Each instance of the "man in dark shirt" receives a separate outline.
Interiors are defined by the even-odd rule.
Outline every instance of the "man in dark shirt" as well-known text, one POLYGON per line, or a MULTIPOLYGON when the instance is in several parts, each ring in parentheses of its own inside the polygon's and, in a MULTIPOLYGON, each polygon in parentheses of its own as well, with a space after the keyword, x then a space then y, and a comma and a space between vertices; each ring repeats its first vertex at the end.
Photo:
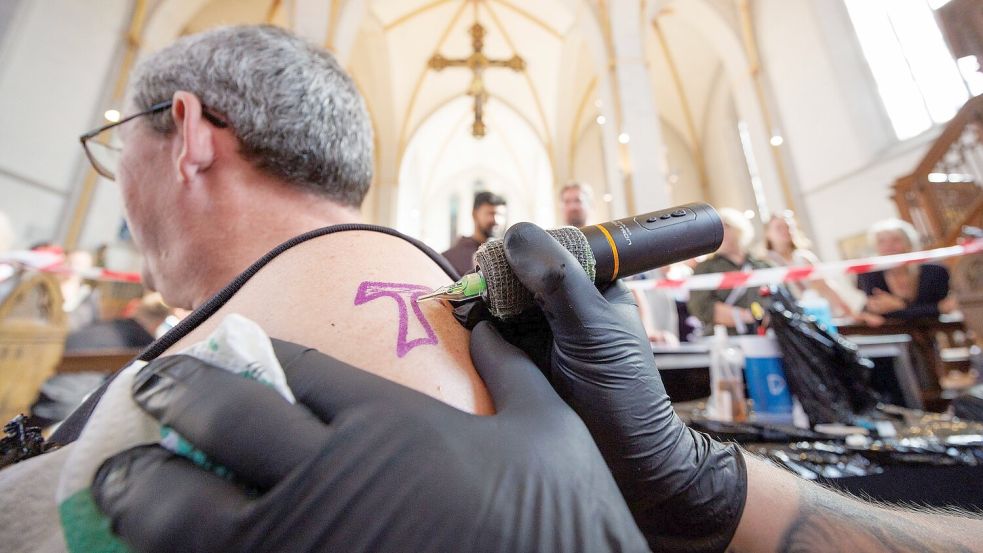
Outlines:
POLYGON ((491 192, 484 191, 475 194, 472 215, 475 230, 472 236, 467 237, 463 236, 448 250, 442 254, 450 263, 459 274, 466 274, 474 269, 473 257, 479 246, 499 233, 504 227, 506 208, 506 203, 503 198, 491 192))

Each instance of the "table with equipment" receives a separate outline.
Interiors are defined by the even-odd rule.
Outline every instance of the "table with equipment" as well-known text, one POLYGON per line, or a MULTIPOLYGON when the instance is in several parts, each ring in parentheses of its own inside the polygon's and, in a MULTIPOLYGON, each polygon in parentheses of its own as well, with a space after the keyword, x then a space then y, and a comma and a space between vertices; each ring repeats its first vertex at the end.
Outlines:
MULTIPOLYGON (((863 445, 848 445, 843 436, 833 436, 787 426, 755 423, 753 419, 747 423, 721 423, 700 419, 701 400, 710 395, 710 349, 708 343, 686 343, 677 348, 654 344, 652 348, 666 389, 681 416, 695 427, 720 439, 740 442, 750 451, 764 456, 773 462, 801 472, 803 476, 848 492, 889 502, 914 503, 938 507, 955 506, 967 509, 983 509, 983 436, 967 436, 970 444, 950 446, 925 443, 918 440, 869 440, 863 445)), ((911 339, 908 335, 851 336, 861 354, 876 362, 871 378, 903 406, 907 417, 921 408, 921 395, 911 357, 911 339)))

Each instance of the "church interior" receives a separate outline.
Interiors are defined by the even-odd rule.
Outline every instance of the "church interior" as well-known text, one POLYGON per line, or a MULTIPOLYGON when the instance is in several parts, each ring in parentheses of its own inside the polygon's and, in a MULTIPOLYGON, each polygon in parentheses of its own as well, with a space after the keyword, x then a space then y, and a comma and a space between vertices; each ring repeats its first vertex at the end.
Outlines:
POLYGON ((983 229, 983 5, 977 0, 109 0, 101 2, 1 0, 0 10, 0 201, 0 413, 5 421, 23 412, 37 425, 58 424, 95 387, 187 315, 141 283, 141 254, 127 223, 120 186, 99 174, 77 141, 80 134, 130 116, 126 87, 140 62, 182 37, 230 25, 272 24, 329 51, 356 84, 372 126, 372 181, 360 211, 361 222, 393 228, 441 253, 474 236, 474 247, 524 220, 545 228, 592 225, 705 202, 718 210, 726 231, 740 234, 739 262, 722 254, 678 262, 630 281, 663 379, 680 415, 721 439, 742 439, 789 469, 883 500, 983 509, 983 229), (858 468, 863 447, 883 447, 873 426, 822 416, 825 399, 805 388, 834 374, 818 349, 798 360, 782 345, 790 403, 774 413, 752 383, 750 345, 740 354, 749 360, 737 390, 726 392, 716 363, 735 348, 734 334, 766 335, 757 288, 784 285, 825 339, 792 324, 771 326, 779 340, 823 341, 825 348, 845 347, 880 402, 902 410, 913 436, 971 434, 957 455, 923 446, 920 461, 884 454, 858 468), (823 437, 855 449, 831 462, 785 455, 790 444, 823 437), (920 264, 943 266, 945 287, 924 312, 896 319, 888 315, 909 309, 928 282, 920 264), (479 222, 477 194, 501 204, 491 231, 479 222), (574 224, 564 203, 572 184, 588 215, 574 224), (709 274, 743 274, 741 285, 707 285, 709 274), (772 250, 776 220, 789 235, 789 252, 772 250), (961 471, 958 476, 909 476, 910 468, 961 471), (779 424, 782 445, 764 443, 768 423, 779 424), (900 235, 905 243, 893 250, 880 239, 900 235))

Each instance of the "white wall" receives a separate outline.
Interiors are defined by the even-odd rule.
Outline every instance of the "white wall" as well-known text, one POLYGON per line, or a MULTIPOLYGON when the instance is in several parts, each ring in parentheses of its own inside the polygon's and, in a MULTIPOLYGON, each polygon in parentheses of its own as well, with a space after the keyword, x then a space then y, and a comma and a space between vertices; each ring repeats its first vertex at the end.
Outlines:
POLYGON ((875 156, 872 162, 855 170, 838 175, 830 181, 815 186, 806 195, 815 230, 814 242, 817 251, 823 259, 831 260, 841 258, 838 241, 866 233, 867 227, 880 220, 898 216, 895 204, 891 198, 892 191, 891 187, 897 177, 911 172, 921 159, 930 143, 923 140, 900 145, 892 151, 875 156))
POLYGON ((361 27, 349 59, 343 61, 364 98, 370 115, 374 133, 374 179, 362 208, 363 219, 367 222, 390 226, 396 224, 395 210, 398 184, 397 150, 399 118, 393 113, 392 86, 390 79, 391 64, 380 24, 374 17, 367 17, 361 27))
POLYGON ((569 180, 573 180, 590 184, 593 190, 594 198, 592 221, 587 222, 599 223, 613 218, 611 203, 604 200, 604 195, 610 192, 607 187, 605 162, 603 150, 601 127, 591 118, 585 127, 576 144, 573 160, 572 174, 569 180))
POLYGON ((701 185, 699 168, 690 149, 687 139, 673 126, 662 120, 662 135, 666 150, 668 168, 667 183, 670 193, 671 204, 676 205, 699 201, 706 201, 701 185))
MULTIPOLYGON (((70 0, 47 0, 43 2, 21 2, 9 26, 0 55, 0 99, 5 107, 0 114, 0 207, 12 220, 20 246, 43 240, 54 240, 68 210, 69 199, 87 168, 77 136, 102 122, 99 116, 106 108, 100 104, 112 82, 115 53, 127 22, 130 2, 126 0, 106 0, 98 2, 81 2, 70 0)), ((111 238, 89 234, 90 239, 100 241, 111 238)), ((108 217, 118 217, 118 213, 110 209, 108 217)))
POLYGON ((722 74, 711 90, 703 117, 704 126, 701 132, 710 195, 709 202, 717 208, 730 207, 741 210, 754 209, 755 203, 750 178, 741 145, 738 129, 738 117, 728 80, 722 74))
POLYGON ((841 0, 759 0, 756 4, 756 26, 766 75, 788 151, 812 226, 817 253, 825 259, 839 259, 838 241, 864 232, 873 221, 898 215, 890 198, 892 185, 895 179, 912 171, 937 130, 899 144, 889 124, 841 0))

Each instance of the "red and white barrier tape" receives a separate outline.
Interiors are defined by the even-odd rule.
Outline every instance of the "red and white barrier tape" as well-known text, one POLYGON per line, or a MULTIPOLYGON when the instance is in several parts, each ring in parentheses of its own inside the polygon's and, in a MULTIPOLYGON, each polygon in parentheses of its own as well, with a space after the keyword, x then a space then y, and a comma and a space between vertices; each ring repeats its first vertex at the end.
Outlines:
MULTIPOLYGON (((76 274, 85 279, 104 281, 138 283, 142 280, 139 273, 116 271, 99 267, 80 270, 74 270, 65 265, 65 256, 59 253, 47 251, 12 251, 0 254, 0 265, 29 268, 38 271, 61 274, 76 274)), ((14 273, 0 270, 0 282, 14 273)))
POLYGON ((694 275, 684 279, 642 280, 631 281, 626 283, 629 287, 642 290, 655 289, 711 290, 756 287, 767 285, 808 280, 831 278, 883 270, 903 265, 915 264, 964 255, 983 252, 983 237, 955 246, 902 254, 826 263, 809 266, 777 267, 744 272, 740 271, 694 275))
MULTIPOLYGON (((826 263, 810 266, 779 267, 742 272, 730 272, 694 275, 684 279, 638 280, 627 282, 628 287, 644 290, 657 288, 663 289, 710 290, 758 286, 807 280, 831 278, 883 270, 900 266, 983 252, 983 237, 955 246, 902 254, 826 263)), ((68 273, 73 272, 64 265, 64 256, 49 252, 15 251, 0 255, 0 264, 25 266, 37 270, 55 273, 68 273)), ((76 272, 83 278, 90 280, 141 283, 141 276, 137 273, 115 271, 102 268, 93 268, 76 272)), ((0 281, 5 278, 0 271, 0 281)))

